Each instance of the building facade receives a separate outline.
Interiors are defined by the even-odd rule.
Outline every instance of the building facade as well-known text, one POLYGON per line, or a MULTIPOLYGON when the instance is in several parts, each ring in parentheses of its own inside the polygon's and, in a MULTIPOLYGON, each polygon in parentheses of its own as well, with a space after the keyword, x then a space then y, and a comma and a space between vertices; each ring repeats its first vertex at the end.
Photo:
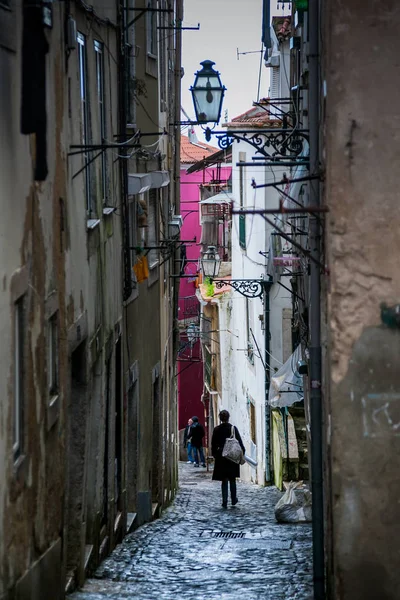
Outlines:
POLYGON ((174 495, 177 483, 177 420, 175 358, 178 346, 176 331, 178 288, 172 275, 179 235, 171 224, 179 211, 179 175, 174 158, 180 141, 174 99, 180 108, 180 32, 160 44, 156 29, 182 17, 181 2, 128 5, 98 1, 91 8, 81 2, 46 6, 11 1, 0 5, 0 56, 3 85, 0 96, 1 152, 5 167, 0 179, 3 214, 1 229, 1 262, 3 281, 1 297, 2 377, 0 444, 2 451, 0 517, 0 598, 61 598, 84 580, 131 528, 158 514, 174 495), (149 276, 140 284, 136 265, 145 253, 149 276))

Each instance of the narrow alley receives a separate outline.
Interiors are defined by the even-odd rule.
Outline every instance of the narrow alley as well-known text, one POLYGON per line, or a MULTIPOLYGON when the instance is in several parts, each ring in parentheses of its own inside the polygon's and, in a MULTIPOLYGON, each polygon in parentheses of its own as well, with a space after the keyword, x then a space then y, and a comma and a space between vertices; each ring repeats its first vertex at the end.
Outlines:
POLYGON ((282 494, 274 487, 262 487, 238 482, 239 505, 224 511, 221 507, 219 483, 211 481, 211 473, 180 463, 179 471, 180 485, 175 502, 156 520, 141 527, 127 537, 100 566, 92 579, 88 579, 83 590, 70 596, 70 600, 103 600, 107 599, 176 600, 193 597, 197 600, 257 600, 308 600, 312 594, 312 550, 310 525, 283 525, 276 522, 274 516, 274 505, 282 494))

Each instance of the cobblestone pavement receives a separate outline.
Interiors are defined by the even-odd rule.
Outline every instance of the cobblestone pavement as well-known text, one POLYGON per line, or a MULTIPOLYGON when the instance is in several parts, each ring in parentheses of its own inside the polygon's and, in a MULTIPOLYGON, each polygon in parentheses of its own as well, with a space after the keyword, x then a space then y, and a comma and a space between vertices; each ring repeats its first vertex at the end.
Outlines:
POLYGON ((274 517, 274 505, 281 495, 275 487, 264 488, 238 482, 238 504, 225 510, 221 508, 220 483, 211 481, 211 475, 203 469, 180 463, 180 489, 172 506, 165 511, 160 519, 144 525, 128 536, 99 567, 94 578, 87 581, 83 590, 70 596, 69 600, 180 600, 194 598, 198 600, 307 600, 312 598, 312 550, 310 525, 277 524, 274 517))

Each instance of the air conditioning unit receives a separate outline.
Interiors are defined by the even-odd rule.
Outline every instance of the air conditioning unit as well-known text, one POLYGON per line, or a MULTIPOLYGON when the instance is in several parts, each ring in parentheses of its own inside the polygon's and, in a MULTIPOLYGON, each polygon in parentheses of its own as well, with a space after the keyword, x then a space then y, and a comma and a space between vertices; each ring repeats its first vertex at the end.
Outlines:
POLYGON ((181 227, 182 229, 183 220, 181 215, 173 215, 173 216, 170 222, 169 220, 168 227, 168 234, 169 238, 173 238, 177 237, 180 233, 181 227))
POLYGON ((280 65, 280 56, 279 54, 275 54, 270 57, 270 59, 269 63, 271 67, 279 67, 280 65))

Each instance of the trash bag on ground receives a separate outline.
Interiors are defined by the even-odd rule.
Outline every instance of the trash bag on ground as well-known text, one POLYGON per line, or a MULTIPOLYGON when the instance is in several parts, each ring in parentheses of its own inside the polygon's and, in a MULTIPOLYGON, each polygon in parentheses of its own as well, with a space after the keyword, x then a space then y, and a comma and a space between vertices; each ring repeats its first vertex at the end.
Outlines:
POLYGON ((299 504, 298 499, 294 491, 302 486, 303 482, 299 481, 300 482, 290 482, 285 492, 275 506, 275 517, 278 522, 283 523, 300 523, 311 522, 312 518, 311 495, 308 490, 304 490, 304 503, 299 504))

